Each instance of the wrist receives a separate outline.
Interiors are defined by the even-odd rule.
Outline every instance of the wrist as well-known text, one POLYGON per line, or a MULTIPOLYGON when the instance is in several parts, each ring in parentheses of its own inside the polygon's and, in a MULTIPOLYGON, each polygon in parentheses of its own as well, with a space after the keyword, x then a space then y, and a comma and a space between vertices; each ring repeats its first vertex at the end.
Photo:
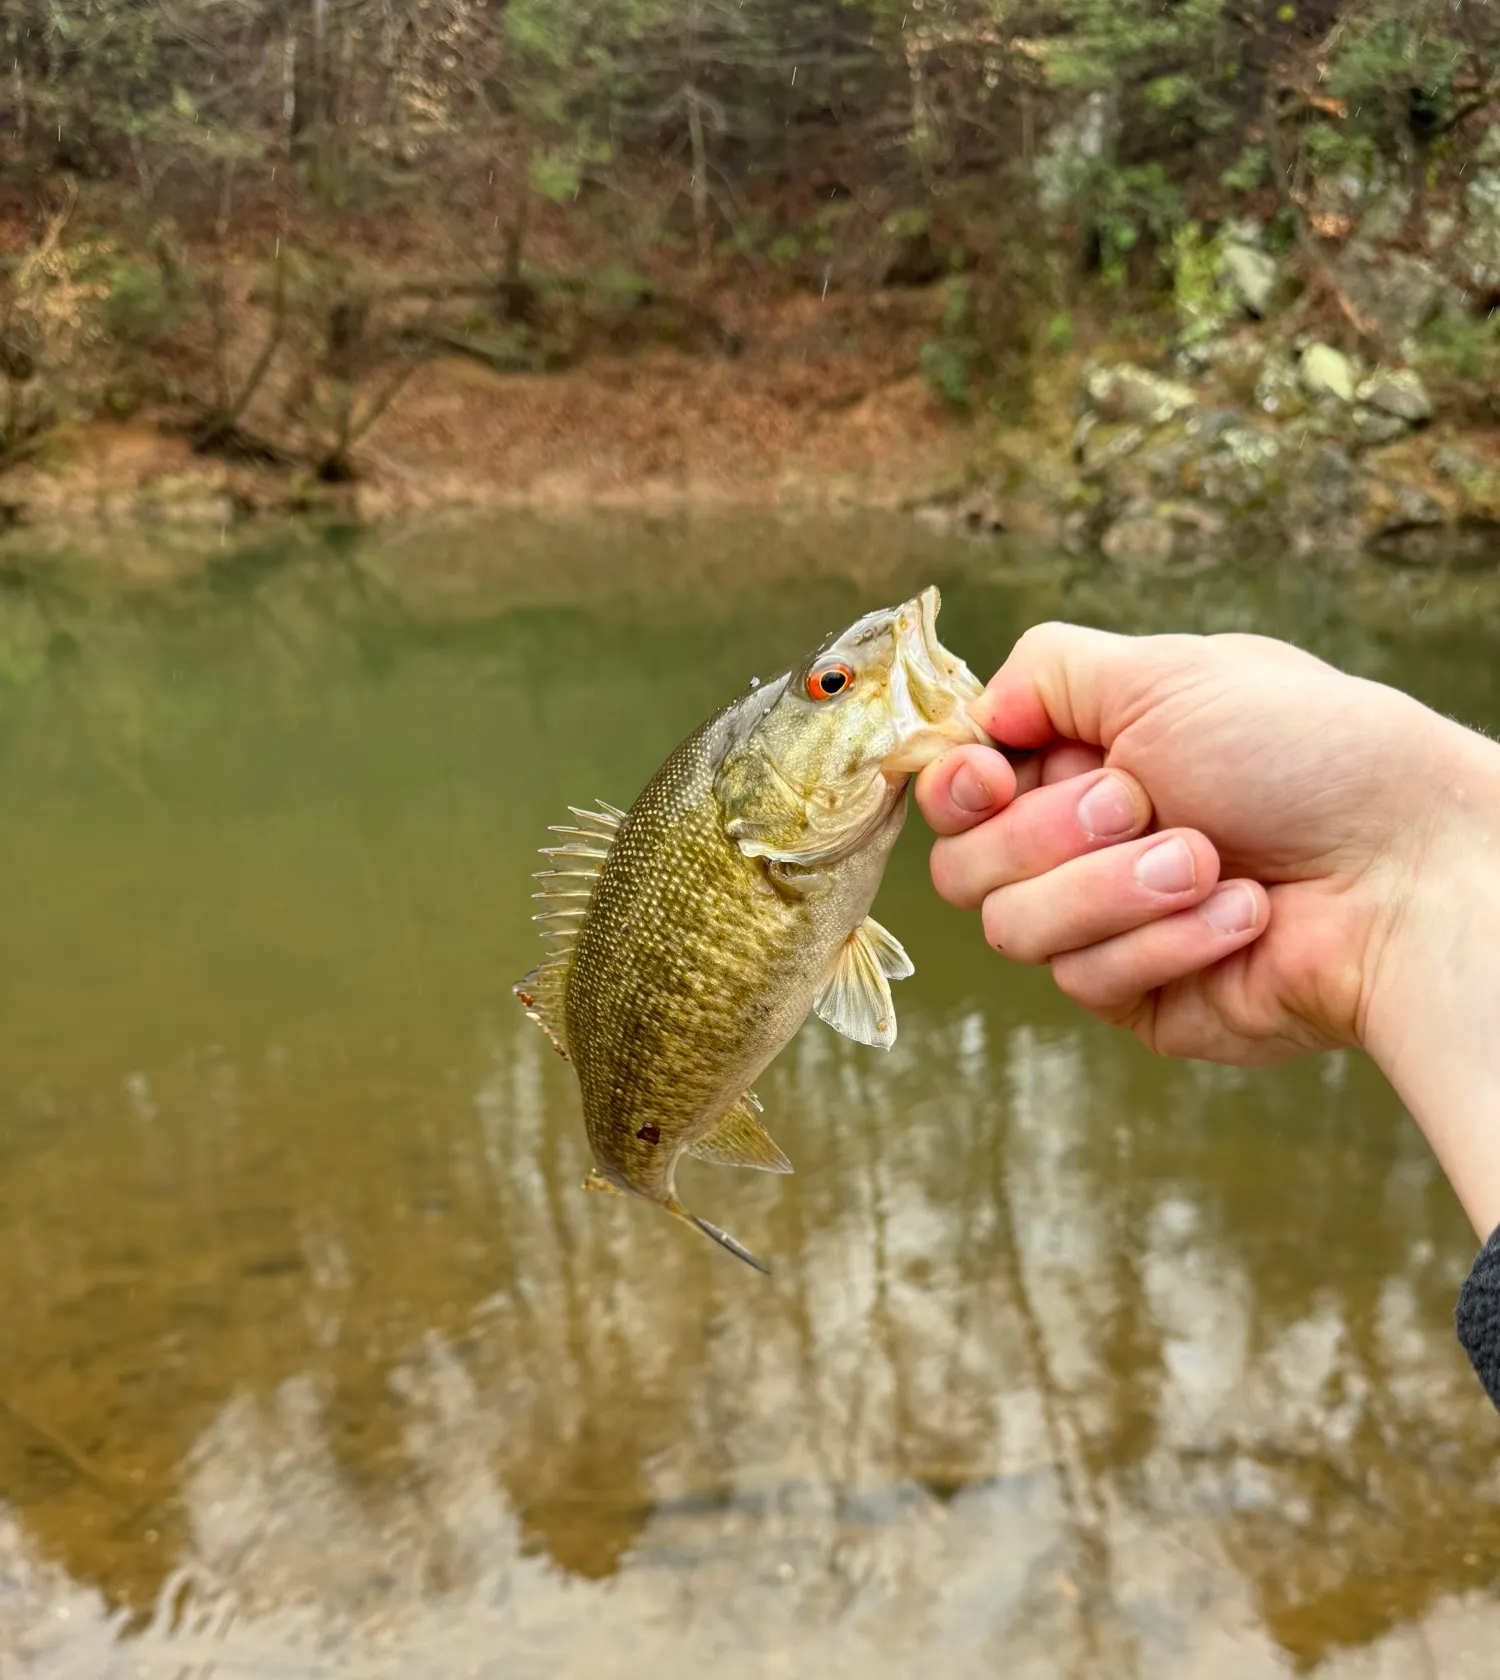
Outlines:
POLYGON ((1367 1050, 1420 1126, 1481 1238, 1500 1226, 1500 744, 1434 716, 1432 780, 1434 799, 1424 841, 1390 866, 1404 878, 1390 883, 1398 908, 1380 945, 1361 1036, 1367 1050))

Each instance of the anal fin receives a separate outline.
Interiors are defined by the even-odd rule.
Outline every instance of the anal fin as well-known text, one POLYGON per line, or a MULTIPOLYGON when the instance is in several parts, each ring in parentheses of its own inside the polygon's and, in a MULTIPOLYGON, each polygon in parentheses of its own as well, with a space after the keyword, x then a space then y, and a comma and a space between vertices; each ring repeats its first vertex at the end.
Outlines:
POLYGON ((908 977, 915 969, 899 941, 870 917, 850 935, 839 951, 829 977, 814 1003, 815 1013, 830 1026, 859 1043, 887 1049, 895 1042, 897 1030, 889 979, 908 977))
POLYGON ((869 942, 884 975, 890 980, 908 978, 915 972, 914 965, 901 944, 893 935, 873 918, 867 916, 860 930, 869 942))
POLYGON ((753 1092, 747 1092, 738 1102, 728 1109, 711 1130, 686 1148, 685 1153, 695 1158, 719 1164, 738 1166, 779 1173, 791 1173, 794 1169, 786 1156, 774 1142, 757 1116, 761 1106, 753 1092))

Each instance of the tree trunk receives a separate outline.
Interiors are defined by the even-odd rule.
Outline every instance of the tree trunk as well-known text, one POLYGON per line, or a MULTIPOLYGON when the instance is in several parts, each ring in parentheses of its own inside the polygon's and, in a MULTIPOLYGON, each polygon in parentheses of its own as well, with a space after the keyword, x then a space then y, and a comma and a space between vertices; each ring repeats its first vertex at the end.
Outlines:
POLYGON ((289 93, 289 141, 292 158, 308 166, 312 188, 330 197, 337 197, 340 187, 339 157, 335 121, 335 67, 327 0, 303 0, 287 42, 290 60, 289 93))
POLYGON ((692 158, 692 203, 695 232, 700 263, 707 263, 711 252, 708 169, 709 165, 704 130, 701 95, 696 81, 700 60, 701 9, 699 0, 693 0, 689 10, 687 43, 688 79, 685 94, 692 158))
POLYGON ((692 200, 694 224, 700 262, 708 262, 711 251, 711 232, 709 208, 708 163, 700 98, 695 85, 690 85, 686 91, 689 132, 692 150, 692 200))

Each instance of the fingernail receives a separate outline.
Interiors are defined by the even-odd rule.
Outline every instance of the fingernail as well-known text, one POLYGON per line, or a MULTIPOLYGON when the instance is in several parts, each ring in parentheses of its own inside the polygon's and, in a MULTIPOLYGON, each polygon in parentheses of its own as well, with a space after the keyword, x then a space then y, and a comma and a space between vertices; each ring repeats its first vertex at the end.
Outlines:
POLYGON ((1108 840, 1123 837, 1137 827, 1138 817, 1135 805, 1125 784, 1120 778, 1112 775, 1101 779, 1083 795, 1077 807, 1078 821, 1090 838, 1108 840))
POLYGON ((953 802, 962 812, 977 813, 990 809, 995 803, 992 794, 983 779, 970 765, 964 763, 956 771, 950 783, 950 794, 953 802))
POLYGON ((1175 838, 1155 846, 1137 859, 1133 872, 1139 884, 1151 891, 1162 894, 1179 894, 1192 888, 1195 880, 1195 866, 1191 851, 1183 840, 1175 838))
POLYGON ((1238 934, 1254 927, 1257 917, 1257 905, 1254 895, 1245 887, 1236 885, 1224 889, 1216 893, 1200 907, 1205 919, 1216 932, 1226 935, 1238 934))

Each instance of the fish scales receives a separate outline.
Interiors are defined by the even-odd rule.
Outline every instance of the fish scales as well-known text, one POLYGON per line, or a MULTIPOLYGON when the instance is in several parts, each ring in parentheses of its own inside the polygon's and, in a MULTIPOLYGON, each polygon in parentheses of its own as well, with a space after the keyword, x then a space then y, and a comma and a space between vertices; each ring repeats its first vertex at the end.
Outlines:
POLYGON ((816 891, 800 895, 771 885, 764 861, 746 857, 728 837, 710 796, 722 721, 717 718, 677 749, 635 802, 602 870, 575 948, 567 996, 568 1034, 583 1091, 586 1123, 607 1163, 653 1186, 669 1170, 670 1158, 641 1131, 679 1126, 685 1143, 710 1129, 721 1110, 738 1099, 805 1019, 827 964, 808 961, 812 952, 832 953, 868 910, 905 808, 898 805, 887 842, 844 861, 816 891))

